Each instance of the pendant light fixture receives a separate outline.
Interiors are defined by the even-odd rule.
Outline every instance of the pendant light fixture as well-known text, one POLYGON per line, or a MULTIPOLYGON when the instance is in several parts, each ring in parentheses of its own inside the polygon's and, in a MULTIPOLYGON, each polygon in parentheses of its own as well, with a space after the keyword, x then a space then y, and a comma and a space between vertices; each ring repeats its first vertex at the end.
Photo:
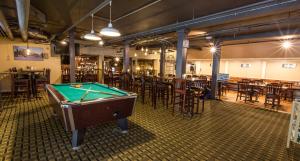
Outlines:
POLYGON ((93 14, 91 15, 92 17, 92 28, 90 33, 84 35, 84 39, 95 41, 99 41, 102 40, 100 36, 99 36, 94 32, 93 25, 93 14))
POLYGON ((110 6, 109 4, 110 8, 110 21, 107 27, 106 27, 102 29, 101 28, 100 34, 105 36, 114 37, 118 37, 122 35, 120 33, 117 29, 113 28, 112 24, 111 15, 111 9, 112 1, 110 1, 110 6))
POLYGON ((27 43, 26 54, 29 55, 30 55, 31 52, 29 48, 28 40, 27 39, 27 43))

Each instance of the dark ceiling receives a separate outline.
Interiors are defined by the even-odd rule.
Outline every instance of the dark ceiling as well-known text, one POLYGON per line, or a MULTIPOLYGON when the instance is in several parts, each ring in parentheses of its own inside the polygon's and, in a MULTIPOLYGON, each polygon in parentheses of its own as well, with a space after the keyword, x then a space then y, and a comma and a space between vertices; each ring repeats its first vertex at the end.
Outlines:
MULTIPOLYGON (((126 14, 153 2, 157 1, 157 3, 129 16, 114 22, 113 25, 121 31, 122 35, 126 35, 143 31, 170 24, 183 21, 202 16, 234 8, 253 3, 258 2, 258 0, 209 0, 211 1, 203 0, 163 0, 159 1, 155 0, 112 0, 112 19, 114 20, 126 14)), ((41 11, 46 15, 46 22, 42 22, 35 16, 30 15, 29 24, 30 27, 42 30, 49 34, 59 34, 72 24, 104 1, 105 0, 31 0, 31 5, 41 11)), ((12 28, 17 27, 16 5, 14 0, 0 0, 0 8, 8 20, 12 28)), ((88 18, 77 26, 78 34, 84 34, 81 32, 88 32, 91 27, 91 18, 88 18)), ((107 21, 100 18, 95 18, 95 29, 98 31, 107 25, 107 21)), ((109 7, 107 6, 95 14, 95 16, 109 19, 109 7)))
MULTIPOLYGON (((183 21, 216 13, 259 2, 263 0, 176 0, 112 0, 112 18, 114 27, 120 30, 123 35, 128 35, 183 21), (119 18, 127 14, 142 8, 143 9, 130 15, 120 19, 119 18)), ((104 1, 105 0, 31 0, 31 6, 29 22, 29 28, 36 30, 44 34, 49 38, 53 35, 60 35, 63 31, 104 1), (33 7, 46 15, 46 21, 44 21, 33 13, 33 7)), ((230 37, 244 34, 283 30, 300 27, 299 11, 292 11, 297 20, 291 20, 288 22, 277 23, 278 20, 286 20, 286 17, 291 18, 291 13, 281 13, 277 15, 269 15, 265 17, 254 17, 253 19, 230 23, 200 28, 195 27, 191 30, 208 32, 230 37)), ((18 21, 16 11, 16 5, 14 0, 0 0, 0 8, 3 12, 13 32, 15 37, 19 37, 18 28, 18 21)), ((94 25, 96 32, 107 25, 109 17, 109 7, 107 6, 95 14, 94 25)), ((77 38, 90 31, 91 27, 91 18, 87 18, 76 27, 77 38)), ((203 37, 191 36, 195 41, 190 44, 194 45, 203 42, 203 37)), ((174 35, 169 38, 174 40, 174 35)))

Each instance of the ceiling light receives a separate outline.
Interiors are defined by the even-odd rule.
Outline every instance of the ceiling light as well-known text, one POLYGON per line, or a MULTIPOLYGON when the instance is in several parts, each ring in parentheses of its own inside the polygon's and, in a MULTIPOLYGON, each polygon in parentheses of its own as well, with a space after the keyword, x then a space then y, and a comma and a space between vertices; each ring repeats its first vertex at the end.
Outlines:
POLYGON ((148 48, 146 48, 145 51, 148 52, 148 48))
POLYGON ((112 1, 110 1, 110 21, 107 27, 106 27, 102 29, 101 28, 100 34, 104 35, 105 36, 114 37, 118 37, 122 35, 120 33, 117 29, 113 28, 111 18, 111 5, 112 1))
POLYGON ((67 42, 64 40, 63 40, 59 42, 63 45, 67 45, 67 42))
POLYGON ((104 41, 102 40, 101 40, 97 43, 101 46, 105 45, 104 44, 104 41))
POLYGON ((134 56, 137 57, 137 54, 135 52, 134 56))
POLYGON ((142 46, 141 51, 144 51, 144 48, 142 46))
POLYGON ((291 47, 292 45, 290 41, 286 40, 284 42, 283 40, 282 47, 286 49, 287 49, 291 47))
POLYGON ((29 44, 27 39, 27 43, 26 54, 29 55, 30 55, 30 51, 31 52, 29 48, 29 44))
POLYGON ((91 15, 92 17, 92 28, 90 33, 84 35, 84 39, 95 41, 99 41, 102 40, 101 37, 96 34, 95 33, 93 27, 93 14, 91 15))
POLYGON ((119 59, 121 58, 117 57, 116 56, 115 61, 119 62, 121 60, 119 59))
POLYGON ((31 52, 29 48, 26 49, 26 54, 29 55, 30 55, 30 51, 31 52))
POLYGON ((210 52, 213 53, 215 53, 217 51, 216 46, 215 48, 214 46, 210 48, 210 52))
POLYGON ((210 40, 214 37, 210 36, 207 36, 205 38, 208 40, 210 40))

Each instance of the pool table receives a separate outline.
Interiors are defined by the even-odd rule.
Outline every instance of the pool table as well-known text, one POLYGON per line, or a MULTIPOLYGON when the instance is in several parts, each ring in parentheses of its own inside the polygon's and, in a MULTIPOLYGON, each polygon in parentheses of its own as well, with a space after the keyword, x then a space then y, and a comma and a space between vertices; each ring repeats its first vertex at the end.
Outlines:
POLYGON ((72 146, 74 150, 78 149, 81 144, 82 144, 86 128, 104 122, 112 121, 116 120, 121 133, 126 133, 128 129, 127 117, 131 115, 136 101, 137 95, 134 93, 127 92, 113 87, 109 87, 105 85, 98 83, 76 83, 74 84, 52 84, 46 85, 49 101, 54 110, 54 114, 58 116, 64 127, 66 131, 72 131, 72 146))

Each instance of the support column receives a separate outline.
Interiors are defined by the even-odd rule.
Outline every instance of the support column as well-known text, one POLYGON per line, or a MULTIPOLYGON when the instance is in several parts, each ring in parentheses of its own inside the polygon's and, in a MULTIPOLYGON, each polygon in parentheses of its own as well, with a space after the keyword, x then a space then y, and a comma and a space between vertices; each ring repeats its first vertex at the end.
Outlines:
POLYGON ((164 78, 165 74, 165 61, 166 63, 165 59, 166 61, 165 56, 165 48, 166 50, 165 46, 163 46, 161 47, 160 58, 160 77, 163 78, 164 78))
POLYGON ((69 31, 69 51, 70 67, 70 81, 71 83, 75 83, 76 82, 75 71, 75 67, 76 69, 75 64, 75 28, 74 28, 69 31))
POLYGON ((123 54, 123 71, 124 73, 129 71, 127 70, 130 69, 130 63, 129 50, 130 48, 129 43, 130 45, 129 41, 125 41, 124 49, 123 54))
POLYGON ((189 44, 188 37, 188 31, 186 29, 182 29, 178 31, 177 32, 178 37, 177 44, 176 63, 176 78, 182 78, 185 73, 186 73, 186 69, 187 49, 189 44))
POLYGON ((212 72, 211 86, 212 98, 216 99, 218 97, 217 93, 218 95, 218 82, 217 78, 219 73, 220 66, 221 50, 221 44, 220 40, 216 40, 214 43, 214 46, 216 50, 212 53, 213 57, 212 72))

